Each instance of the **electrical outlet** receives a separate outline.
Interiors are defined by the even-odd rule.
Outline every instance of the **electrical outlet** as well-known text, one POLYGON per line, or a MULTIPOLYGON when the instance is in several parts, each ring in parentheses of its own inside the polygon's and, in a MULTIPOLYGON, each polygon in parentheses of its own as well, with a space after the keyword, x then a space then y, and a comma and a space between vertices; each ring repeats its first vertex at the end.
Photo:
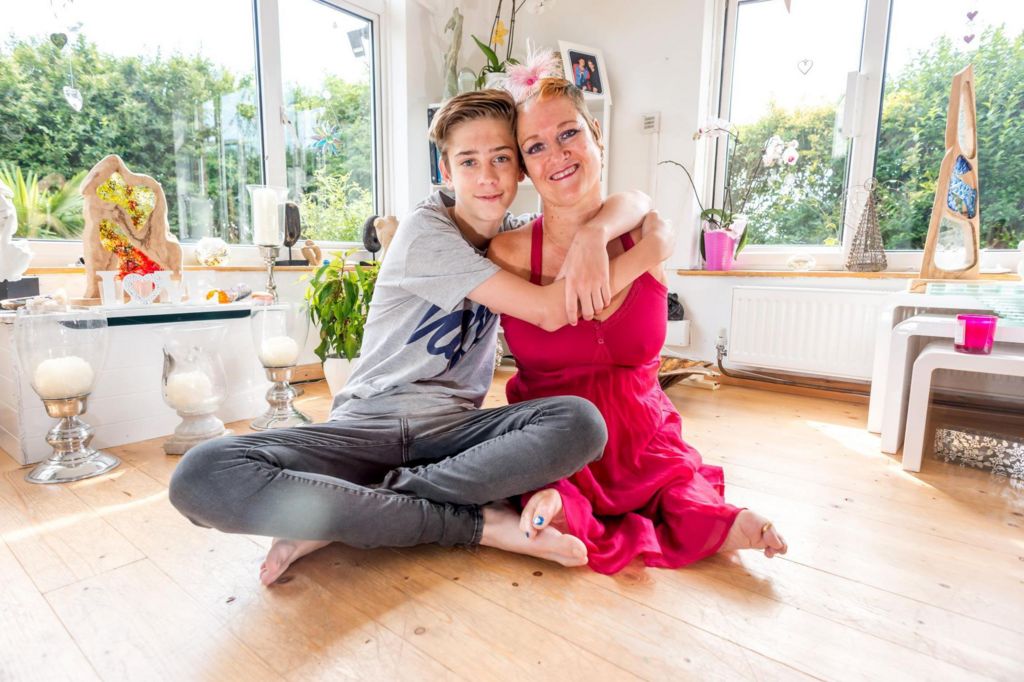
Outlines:
POLYGON ((644 134, 652 134, 660 132, 660 112, 653 112, 649 113, 645 113, 641 115, 641 132, 644 134))

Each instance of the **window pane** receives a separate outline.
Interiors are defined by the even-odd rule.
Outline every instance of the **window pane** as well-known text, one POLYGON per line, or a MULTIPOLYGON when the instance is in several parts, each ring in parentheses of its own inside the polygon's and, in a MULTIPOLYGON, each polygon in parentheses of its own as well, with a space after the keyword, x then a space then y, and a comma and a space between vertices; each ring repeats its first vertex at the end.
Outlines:
POLYGON ((928 229, 940 162, 945 152, 944 137, 952 75, 971 62, 975 68, 982 248, 1014 248, 1024 236, 1024 192, 1019 181, 1024 174, 1024 135, 1021 131, 1020 113, 1024 103, 1024 4, 1009 2, 978 3, 980 9, 972 21, 966 14, 974 9, 968 3, 937 3, 930 0, 894 0, 887 52, 884 96, 875 172, 881 184, 878 211, 885 247, 893 249, 922 249, 928 229))
POLYGON ((288 185, 299 199, 304 224, 303 235, 315 239, 361 242, 361 229, 366 218, 375 212, 375 159, 373 139, 372 26, 370 21, 314 0, 290 3, 280 18, 283 91, 288 122, 285 135, 288 185))
POLYGON ((838 244, 842 236, 843 194, 849 144, 838 132, 848 72, 859 67, 865 0, 792 3, 792 13, 788 13, 783 2, 739 1, 729 120, 737 127, 740 143, 729 145, 736 150, 729 169, 733 210, 748 214, 749 244, 838 244), (795 165, 776 165, 754 173, 768 139, 772 136, 798 141, 800 158, 795 165))
POLYGON ((139 0, 124 6, 98 0, 31 2, 0 0, 4 27, 0 39, 0 173, 10 182, 20 176, 42 192, 29 200, 21 200, 19 235, 37 238, 78 238, 83 225, 77 186, 84 173, 107 154, 119 154, 132 171, 153 176, 165 190, 171 228, 183 241, 211 234, 237 243, 243 235, 245 185, 262 179, 255 73, 255 48, 250 0, 177 0, 139 0))

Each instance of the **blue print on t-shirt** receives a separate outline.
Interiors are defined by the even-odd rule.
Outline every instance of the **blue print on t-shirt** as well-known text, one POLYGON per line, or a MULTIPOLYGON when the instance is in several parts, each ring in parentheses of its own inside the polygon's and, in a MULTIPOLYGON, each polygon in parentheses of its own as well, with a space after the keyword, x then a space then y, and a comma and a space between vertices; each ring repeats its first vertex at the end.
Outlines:
POLYGON ((483 305, 475 306, 475 310, 459 310, 431 319, 442 310, 437 305, 432 305, 405 344, 409 345, 431 333, 426 348, 431 355, 442 355, 449 361, 448 370, 452 369, 470 349, 485 336, 495 322, 496 316, 483 305), (457 329, 458 333, 453 335, 457 329))

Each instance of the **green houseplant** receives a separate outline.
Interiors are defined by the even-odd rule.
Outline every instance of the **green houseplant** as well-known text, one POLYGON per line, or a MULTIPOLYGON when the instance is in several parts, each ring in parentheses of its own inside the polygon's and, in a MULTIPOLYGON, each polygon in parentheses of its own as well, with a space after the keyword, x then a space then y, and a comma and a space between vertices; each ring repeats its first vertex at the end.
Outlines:
POLYGON ((379 271, 379 262, 368 265, 349 264, 348 259, 357 249, 336 253, 330 261, 320 266, 313 274, 307 288, 306 295, 311 322, 319 329, 320 342, 314 351, 324 363, 325 372, 332 394, 340 390, 351 371, 360 350, 370 303, 379 271))

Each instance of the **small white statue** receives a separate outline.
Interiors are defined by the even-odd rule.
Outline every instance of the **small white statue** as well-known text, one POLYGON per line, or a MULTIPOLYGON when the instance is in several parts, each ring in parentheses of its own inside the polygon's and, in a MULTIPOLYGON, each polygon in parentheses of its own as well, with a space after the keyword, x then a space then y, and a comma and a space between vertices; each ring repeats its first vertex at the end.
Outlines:
POLYGON ((17 217, 16 210, 11 199, 14 195, 13 191, 5 184, 0 181, 0 280, 19 281, 28 267, 32 254, 25 240, 12 241, 17 229, 17 217))

